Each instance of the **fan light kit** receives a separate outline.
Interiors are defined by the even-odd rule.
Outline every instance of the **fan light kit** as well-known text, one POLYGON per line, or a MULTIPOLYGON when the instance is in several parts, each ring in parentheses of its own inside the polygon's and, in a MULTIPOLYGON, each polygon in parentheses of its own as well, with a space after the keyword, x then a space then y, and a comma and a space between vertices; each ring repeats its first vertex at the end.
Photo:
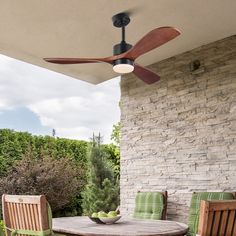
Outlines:
POLYGON ((131 60, 127 59, 118 59, 118 60, 114 62, 113 69, 116 73, 124 74, 133 72, 134 68, 134 64, 131 60))
POLYGON ((133 72, 134 68, 135 67, 131 64, 119 63, 121 64, 116 64, 113 66, 113 70, 117 73, 124 74, 133 72))
POLYGON ((72 64, 95 63, 104 62, 113 65, 113 69, 116 73, 123 74, 129 73, 133 72, 136 76, 148 84, 151 84, 159 80, 160 78, 157 74, 146 68, 141 66, 134 61, 140 56, 164 44, 181 34, 178 30, 172 27, 163 27, 157 28, 153 30, 148 33, 140 40, 133 46, 125 42, 125 27, 129 24, 130 20, 129 14, 126 12, 115 14, 112 18, 113 24, 116 27, 121 28, 122 32, 122 38, 121 42, 113 47, 113 56, 102 58, 44 58, 44 60, 51 63, 60 64, 72 64))

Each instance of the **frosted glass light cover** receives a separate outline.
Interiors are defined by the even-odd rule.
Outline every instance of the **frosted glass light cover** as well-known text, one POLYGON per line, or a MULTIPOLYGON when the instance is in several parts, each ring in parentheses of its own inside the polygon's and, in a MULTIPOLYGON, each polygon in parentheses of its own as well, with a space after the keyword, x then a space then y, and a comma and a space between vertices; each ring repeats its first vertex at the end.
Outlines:
POLYGON ((113 70, 117 73, 123 74, 130 73, 134 70, 134 66, 129 64, 118 64, 113 66, 113 70))

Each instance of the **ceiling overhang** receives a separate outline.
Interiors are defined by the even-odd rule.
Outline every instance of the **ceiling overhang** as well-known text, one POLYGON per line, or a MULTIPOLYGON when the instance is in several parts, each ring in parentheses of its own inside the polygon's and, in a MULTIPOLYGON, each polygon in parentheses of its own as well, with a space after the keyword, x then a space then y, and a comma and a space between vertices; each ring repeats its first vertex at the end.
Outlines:
POLYGON ((22 0, 18 1, 12 0, 0 0, 0 53, 11 57, 91 83, 97 84, 117 76, 113 71, 111 65, 105 63, 76 65, 56 65, 45 62, 42 58, 49 57, 104 57, 112 55, 113 45, 119 43, 120 39, 120 29, 113 27, 111 17, 115 14, 127 10, 133 9, 134 13, 131 17, 131 21, 127 28, 127 42, 133 44, 152 29, 163 26, 172 26, 178 28, 182 33, 179 37, 141 57, 138 62, 143 65, 148 65, 197 47, 229 36, 235 34, 236 28, 236 13, 235 15, 236 4, 236 0, 207 0, 203 1, 189 0, 89 0, 46 0, 42 1, 22 0))

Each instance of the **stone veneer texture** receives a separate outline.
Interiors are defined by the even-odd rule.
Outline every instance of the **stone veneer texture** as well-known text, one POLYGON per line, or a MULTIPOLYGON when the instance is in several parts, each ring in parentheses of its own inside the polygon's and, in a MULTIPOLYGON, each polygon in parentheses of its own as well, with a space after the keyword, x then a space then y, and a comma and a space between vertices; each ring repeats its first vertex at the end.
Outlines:
POLYGON ((168 200, 168 219, 187 222, 189 206, 192 192, 196 191, 236 191, 236 35, 200 47, 154 64, 149 67, 161 76, 161 80, 155 84, 147 85, 132 75, 124 76, 121 81, 121 121, 122 125, 121 134, 121 210, 123 214, 132 214, 135 205, 134 201, 137 191, 158 191, 167 190, 169 195, 168 200), (189 63, 198 58, 203 65, 195 74, 190 72, 189 63))

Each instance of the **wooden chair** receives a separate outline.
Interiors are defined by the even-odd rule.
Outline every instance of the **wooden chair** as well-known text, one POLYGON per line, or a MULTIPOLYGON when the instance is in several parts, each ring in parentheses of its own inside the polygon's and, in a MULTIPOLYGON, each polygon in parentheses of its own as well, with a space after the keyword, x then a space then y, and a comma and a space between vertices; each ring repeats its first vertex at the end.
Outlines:
POLYGON ((167 204, 168 200, 167 202, 168 196, 168 191, 166 191, 162 192, 162 193, 164 197, 164 208, 162 218, 163 220, 167 220, 167 204))
POLYGON ((6 228, 5 227, 7 236, 12 236, 17 235, 21 236, 23 235, 46 236, 53 234, 52 227, 52 221, 51 210, 49 204, 48 204, 44 195, 38 196, 11 195, 3 195, 2 197, 3 217, 6 228))
POLYGON ((217 201, 234 200, 235 198, 235 193, 233 192, 194 192, 192 195, 189 212, 188 226, 189 226, 188 236, 196 236, 196 235, 198 231, 199 221, 201 202, 202 200, 209 201, 217 201))
POLYGON ((200 217, 199 221, 198 234, 200 236, 236 236, 236 200, 228 200, 224 201, 220 200, 222 201, 201 201, 200 217))

